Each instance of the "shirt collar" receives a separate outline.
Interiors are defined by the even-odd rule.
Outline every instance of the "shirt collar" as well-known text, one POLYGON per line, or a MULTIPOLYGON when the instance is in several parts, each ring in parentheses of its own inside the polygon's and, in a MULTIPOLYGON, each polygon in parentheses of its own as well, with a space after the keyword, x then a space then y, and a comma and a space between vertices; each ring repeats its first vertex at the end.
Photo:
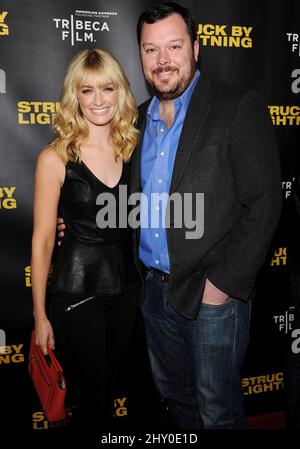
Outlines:
MULTIPOLYGON (((187 89, 185 90, 181 96, 175 99, 174 103, 175 109, 180 108, 182 105, 185 113, 187 111, 188 105, 196 84, 200 76, 200 71, 196 70, 195 74, 187 89)), ((147 115, 153 120, 160 120, 160 116, 159 111, 160 100, 155 96, 154 96, 150 103, 150 104, 147 111, 147 115)))

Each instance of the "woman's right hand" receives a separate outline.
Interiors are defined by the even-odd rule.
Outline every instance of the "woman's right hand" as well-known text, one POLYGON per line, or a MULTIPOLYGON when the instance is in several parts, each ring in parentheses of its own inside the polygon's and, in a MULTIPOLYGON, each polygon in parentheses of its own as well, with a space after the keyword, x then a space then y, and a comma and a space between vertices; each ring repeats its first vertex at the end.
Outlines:
POLYGON ((52 326, 50 322, 47 318, 42 318, 44 319, 36 320, 35 325, 36 342, 40 347, 44 355, 48 355, 48 345, 53 351, 55 348, 55 344, 53 330, 52 326))

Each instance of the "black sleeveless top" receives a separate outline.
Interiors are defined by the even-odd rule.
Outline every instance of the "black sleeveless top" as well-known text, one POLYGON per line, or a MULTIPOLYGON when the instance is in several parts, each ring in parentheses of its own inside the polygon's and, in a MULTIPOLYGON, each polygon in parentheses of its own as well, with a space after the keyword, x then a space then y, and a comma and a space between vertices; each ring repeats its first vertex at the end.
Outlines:
POLYGON ((116 295, 136 286, 141 282, 134 263, 133 244, 133 231, 124 221, 124 208, 122 215, 123 226, 119 226, 120 210, 125 207, 125 217, 127 221, 128 204, 130 168, 129 163, 123 163, 122 175, 117 185, 111 188, 102 183, 89 169, 83 162, 77 163, 69 161, 66 166, 65 179, 61 189, 59 205, 59 216, 63 217, 66 227, 65 235, 59 248, 55 262, 50 289, 51 293, 66 295, 80 295, 85 294, 89 296, 116 295), (107 221, 112 220, 112 226, 104 228, 99 222, 107 221), (115 207, 108 209, 108 204, 115 207), (101 227, 97 226, 96 217, 101 227), (109 214, 105 213, 109 209, 109 214))

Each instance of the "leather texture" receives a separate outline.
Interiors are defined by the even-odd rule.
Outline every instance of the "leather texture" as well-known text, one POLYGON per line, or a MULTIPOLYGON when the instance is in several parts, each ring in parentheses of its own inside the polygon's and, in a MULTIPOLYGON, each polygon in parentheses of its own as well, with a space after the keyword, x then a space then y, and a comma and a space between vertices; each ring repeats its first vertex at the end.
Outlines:
MULTIPOLYGON (((88 168, 84 163, 67 162, 65 180, 61 190, 59 209, 59 216, 63 217, 66 225, 66 232, 56 257, 50 289, 51 293, 66 295, 119 295, 126 289, 135 287, 141 282, 134 263, 133 246, 133 236, 132 229, 118 227, 119 199, 119 186, 128 186, 130 165, 124 163, 121 177, 117 185, 111 188, 102 183, 88 168), (96 202, 97 196, 102 193, 108 193, 115 199, 116 209, 116 227, 102 229, 97 226, 96 219, 97 214, 101 208, 96 202)), ((122 202, 126 201, 128 197, 122 197, 122 202)))

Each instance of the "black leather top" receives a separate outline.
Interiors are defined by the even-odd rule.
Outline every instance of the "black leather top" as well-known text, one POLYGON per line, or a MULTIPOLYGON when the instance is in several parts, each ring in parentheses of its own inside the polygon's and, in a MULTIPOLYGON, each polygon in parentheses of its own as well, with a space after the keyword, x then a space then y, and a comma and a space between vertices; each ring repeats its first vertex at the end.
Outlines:
MULTIPOLYGON (((66 225, 65 237, 63 239, 56 258, 50 289, 51 293, 66 295, 80 295, 84 294, 96 296, 107 295, 116 295, 139 284, 140 279, 134 264, 132 229, 118 227, 119 219, 119 187, 124 189, 128 186, 130 165, 124 162, 121 178, 116 186, 111 188, 102 183, 89 169, 84 163, 75 163, 69 161, 66 166, 65 180, 61 190, 59 209, 59 216, 63 217, 66 225), (102 206, 96 204, 97 195, 106 193, 112 195, 111 200, 115 199, 116 207, 116 228, 109 227, 102 229, 97 226, 96 219, 97 214, 102 208, 107 206, 107 202, 102 206)), ((128 200, 126 196, 122 196, 122 205, 128 200)), ((127 196, 130 190, 127 187, 127 196)))

